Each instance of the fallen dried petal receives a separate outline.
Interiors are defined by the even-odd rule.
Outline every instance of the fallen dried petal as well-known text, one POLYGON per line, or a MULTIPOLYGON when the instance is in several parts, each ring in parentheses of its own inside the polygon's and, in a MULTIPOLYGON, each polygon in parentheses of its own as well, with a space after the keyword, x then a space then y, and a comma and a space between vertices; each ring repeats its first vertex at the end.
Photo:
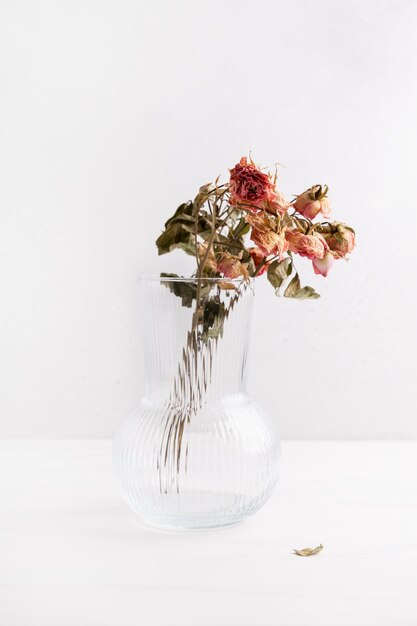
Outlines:
POLYGON ((311 556, 317 554, 322 550, 324 546, 321 543, 320 545, 313 549, 314 548, 306 548, 299 550, 294 549, 294 554, 299 556, 306 557, 311 556))

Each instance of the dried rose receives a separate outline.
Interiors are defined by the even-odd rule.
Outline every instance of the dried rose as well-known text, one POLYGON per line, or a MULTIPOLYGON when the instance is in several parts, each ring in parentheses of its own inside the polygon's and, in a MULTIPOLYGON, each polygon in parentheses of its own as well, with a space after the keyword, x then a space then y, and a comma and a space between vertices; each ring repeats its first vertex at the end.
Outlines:
MULTIPOLYGON (((253 247, 248 249, 248 251, 254 263, 256 269, 264 260, 266 255, 258 247, 257 247, 253 247)), ((258 270, 257 276, 260 276, 266 272, 268 268, 269 263, 265 263, 259 271, 258 270)))
POLYGON ((266 257, 273 254, 277 255, 281 258, 288 249, 288 243, 283 232, 276 232, 277 223, 275 219, 264 213, 262 214, 246 215, 245 219, 252 227, 250 238, 266 257))
POLYGON ((330 251, 327 251, 322 259, 318 258, 313 258, 312 262, 313 268, 315 273, 327 277, 328 273, 333 265, 335 259, 333 255, 330 251))
POLYGON ((222 274, 227 278, 234 279, 242 277, 247 279, 249 276, 247 268, 241 262, 238 258, 226 252, 223 252, 217 262, 217 271, 222 274))
POLYGON ((287 231, 286 236, 289 246, 289 250, 311 260, 317 258, 322 259, 329 248, 323 236, 317 233, 307 235, 294 230, 287 231))
POLYGON ((298 196, 297 195, 295 201, 292 205, 298 213, 311 220, 312 220, 320 213, 325 217, 329 217, 330 211, 330 204, 327 196, 328 186, 315 185, 298 196))
POLYGON ((273 202, 276 198, 273 182, 269 176, 258 169, 254 163, 247 161, 246 157, 242 157, 240 161, 230 172, 230 180, 229 184, 230 196, 230 205, 246 204, 247 208, 255 210, 261 206, 263 201, 269 201, 273 202))
POLYGON ((336 258, 343 258, 353 250, 355 245, 355 231, 343 223, 332 224, 332 233, 322 233, 330 249, 336 258))
POLYGON ((283 258, 284 253, 288 250, 289 245, 288 242, 283 234, 277 233, 272 230, 266 231, 253 229, 251 235, 251 239, 266 256, 273 255, 278 255, 280 259, 283 258))
POLYGON ((264 206, 265 210, 271 213, 280 214, 282 215, 286 213, 291 205, 280 191, 275 190, 273 199, 269 199, 265 201, 264 206))

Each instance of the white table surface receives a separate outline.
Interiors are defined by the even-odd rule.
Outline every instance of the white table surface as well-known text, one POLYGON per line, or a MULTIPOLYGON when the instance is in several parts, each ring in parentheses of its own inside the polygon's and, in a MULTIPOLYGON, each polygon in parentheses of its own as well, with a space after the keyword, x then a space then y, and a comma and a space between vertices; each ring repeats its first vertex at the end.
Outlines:
POLYGON ((111 443, 103 440, 0 441, 0 625, 7 626, 260 626, 417 625, 417 442, 283 442, 283 474, 273 497, 261 511, 241 526, 213 532, 170 533, 143 528, 121 499, 112 476, 111 443), (292 547, 316 546, 321 542, 325 547, 319 555, 305 559, 292 555, 292 547))

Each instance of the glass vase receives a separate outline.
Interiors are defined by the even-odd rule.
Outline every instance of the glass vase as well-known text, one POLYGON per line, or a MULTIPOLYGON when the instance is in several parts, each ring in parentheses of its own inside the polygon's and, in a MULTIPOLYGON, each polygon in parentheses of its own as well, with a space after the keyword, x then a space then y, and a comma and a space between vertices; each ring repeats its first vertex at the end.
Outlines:
POLYGON ((146 376, 145 393, 140 405, 121 425, 114 442, 115 469, 126 501, 144 522, 161 527, 181 529, 202 529, 219 527, 238 523, 257 511, 268 498, 277 480, 279 460, 279 442, 267 416, 247 395, 246 386, 251 314, 254 297, 253 282, 223 279, 186 279, 167 276, 155 278, 143 278, 140 282, 141 296, 143 348, 146 376))

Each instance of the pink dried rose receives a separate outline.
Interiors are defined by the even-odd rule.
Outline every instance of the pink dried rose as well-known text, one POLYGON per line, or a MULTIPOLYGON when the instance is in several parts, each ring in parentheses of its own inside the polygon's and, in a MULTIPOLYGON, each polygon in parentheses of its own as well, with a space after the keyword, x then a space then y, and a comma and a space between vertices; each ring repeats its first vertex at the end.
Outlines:
POLYGON ((351 228, 342 223, 332 224, 333 228, 332 227, 333 232, 329 233, 324 233, 323 235, 330 249, 336 258, 344 258, 348 254, 352 252, 355 246, 355 233, 351 228))
POLYGON ((266 200, 272 202, 276 199, 276 195, 273 182, 269 176, 258 169, 254 163, 248 162, 246 157, 242 157, 240 161, 230 172, 230 180, 229 184, 230 196, 230 204, 235 205, 242 204, 247 205, 248 209, 259 209, 266 200))
POLYGON ((327 196, 328 186, 315 185, 298 196, 292 205, 296 210, 299 213, 308 219, 313 220, 318 214, 322 214, 323 217, 329 217, 330 213, 330 204, 327 196))
POLYGON ((249 276, 247 268, 241 262, 238 258, 226 252, 223 252, 217 262, 217 271, 227 278, 234 279, 242 277, 243 278, 248 278, 249 276))
POLYGON ((317 233, 311 234, 304 234, 294 230, 290 231, 287 231, 286 236, 289 246, 289 250, 311 260, 317 258, 322 259, 329 247, 322 235, 317 233))
POLYGON ((330 251, 327 251, 323 258, 313 258, 312 263, 315 274, 319 274, 325 277, 329 274, 328 273, 333 265, 335 259, 333 255, 330 251))
POLYGON ((283 232, 275 232, 276 221, 272 218, 268 217, 267 213, 262 214, 246 215, 245 219, 252 227, 250 238, 265 256, 273 255, 279 255, 281 259, 283 255, 288 249, 288 243, 283 232))
MULTIPOLYGON (((262 263, 266 256, 258 247, 253 247, 248 249, 248 251, 254 263, 256 269, 261 263, 262 263)), ((260 276, 266 272, 268 268, 268 263, 265 263, 256 275, 260 276)))
POLYGON ((273 231, 274 230, 265 231, 253 229, 251 235, 251 239, 264 254, 266 256, 273 255, 277 255, 281 258, 288 249, 289 245, 284 235, 273 231))
POLYGON ((275 190, 274 195, 275 195, 274 199, 269 199, 264 203, 263 208, 270 213, 276 214, 280 214, 282 215, 288 211, 288 209, 291 205, 280 191, 275 190))

